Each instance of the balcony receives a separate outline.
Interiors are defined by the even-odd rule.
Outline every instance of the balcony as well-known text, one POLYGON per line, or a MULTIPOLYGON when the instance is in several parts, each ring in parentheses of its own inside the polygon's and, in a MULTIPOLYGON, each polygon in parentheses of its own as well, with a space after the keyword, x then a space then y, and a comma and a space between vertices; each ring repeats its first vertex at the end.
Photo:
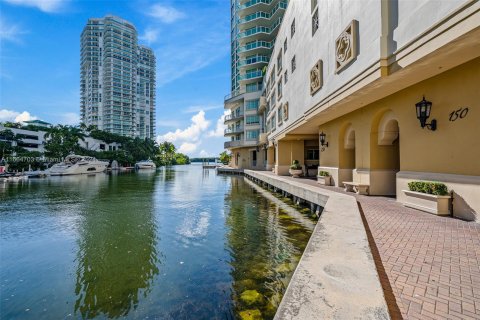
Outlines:
POLYGON ((238 120, 243 119, 244 115, 245 114, 241 113, 239 114, 230 114, 225 116, 224 123, 231 122, 229 121, 234 121, 238 120))
POLYGON ((271 48, 273 47, 273 42, 259 40, 239 47, 238 52, 239 54, 244 53, 252 54, 257 53, 269 53, 271 48))
POLYGON ((224 142, 224 148, 227 149, 243 147, 249 147, 258 145, 258 141, 256 140, 237 140, 233 141, 230 141, 224 142))
POLYGON ((257 53, 257 55, 249 57, 246 59, 241 60, 238 64, 239 67, 248 66, 253 66, 257 64, 265 64, 269 62, 270 57, 266 55, 258 55, 257 53))
POLYGON ((257 70, 255 71, 246 73, 246 74, 240 76, 239 79, 241 81, 249 80, 254 79, 261 78, 263 77, 263 73, 262 70, 257 70))
POLYGON ((234 134, 243 133, 244 129, 243 125, 238 127, 233 127, 225 129, 224 132, 225 135, 230 135, 234 134))

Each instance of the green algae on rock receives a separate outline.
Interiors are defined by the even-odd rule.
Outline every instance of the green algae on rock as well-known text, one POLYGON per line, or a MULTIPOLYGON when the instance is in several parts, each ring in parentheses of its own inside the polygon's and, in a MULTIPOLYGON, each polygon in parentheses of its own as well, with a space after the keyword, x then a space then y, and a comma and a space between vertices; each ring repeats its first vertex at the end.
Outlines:
POLYGON ((254 310, 249 310, 241 311, 240 314, 240 318, 243 320, 263 320, 261 312, 257 309, 252 309, 254 310))
POLYGON ((242 293, 240 299, 248 305, 250 305, 258 303, 263 303, 264 301, 264 297, 258 291, 254 290, 247 290, 242 293))

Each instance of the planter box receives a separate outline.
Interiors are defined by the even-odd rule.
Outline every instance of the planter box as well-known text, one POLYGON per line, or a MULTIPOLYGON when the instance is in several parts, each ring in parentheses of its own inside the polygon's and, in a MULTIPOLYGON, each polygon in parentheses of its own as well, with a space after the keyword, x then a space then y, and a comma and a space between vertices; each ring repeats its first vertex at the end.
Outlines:
POLYGON ((331 184, 331 176, 317 176, 317 182, 322 185, 330 186, 331 184))
POLYGON ((451 195, 444 196, 434 195, 417 192, 406 190, 401 190, 406 194, 406 199, 404 203, 405 206, 431 213, 442 216, 447 216, 451 215, 450 208, 451 195))
POLYGON ((293 178, 298 178, 303 174, 303 170, 301 169, 289 169, 289 173, 291 174, 293 178))

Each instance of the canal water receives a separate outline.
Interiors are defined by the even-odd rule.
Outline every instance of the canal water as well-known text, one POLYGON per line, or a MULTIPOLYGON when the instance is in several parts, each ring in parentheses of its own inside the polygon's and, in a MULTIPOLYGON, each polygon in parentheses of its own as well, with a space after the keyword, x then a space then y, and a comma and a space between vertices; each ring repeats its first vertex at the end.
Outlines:
POLYGON ((236 176, 219 176, 196 165, 160 168, 157 172, 144 172, 124 174, 101 174, 93 176, 52 177, 45 179, 34 179, 21 183, 0 185, 0 319, 127 318, 133 319, 272 319, 314 227, 314 222, 244 178, 236 176))

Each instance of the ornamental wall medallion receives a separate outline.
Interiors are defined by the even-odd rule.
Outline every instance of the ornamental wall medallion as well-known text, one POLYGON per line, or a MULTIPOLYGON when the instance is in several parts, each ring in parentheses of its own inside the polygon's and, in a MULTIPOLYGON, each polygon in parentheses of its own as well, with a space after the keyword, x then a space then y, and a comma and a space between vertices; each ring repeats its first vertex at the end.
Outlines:
POLYGON ((288 106, 289 108, 288 102, 284 104, 283 109, 283 117, 284 121, 288 120, 288 106))
POLYGON ((336 73, 337 73, 347 66, 347 65, 357 57, 357 48, 358 34, 357 29, 358 23, 356 20, 352 20, 352 21, 336 40, 335 43, 336 73))
POLYGON ((320 59, 310 71, 310 94, 313 96, 323 85, 323 63, 320 59))

